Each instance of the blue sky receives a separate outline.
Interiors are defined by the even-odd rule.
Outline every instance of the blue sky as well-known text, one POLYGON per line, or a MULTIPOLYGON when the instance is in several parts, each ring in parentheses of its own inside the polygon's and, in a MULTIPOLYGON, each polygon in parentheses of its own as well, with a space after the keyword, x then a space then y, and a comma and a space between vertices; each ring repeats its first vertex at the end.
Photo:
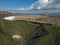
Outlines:
POLYGON ((6 9, 4 10, 8 9, 12 10, 13 9, 22 10, 35 9, 53 9, 51 8, 55 9, 55 8, 59 9, 60 7, 60 0, 0 0, 0 9, 4 9, 2 10, 6 9))
POLYGON ((16 12, 14 11, 20 11, 20 13, 26 13, 27 10, 28 14, 30 10, 31 14, 33 12, 33 14, 36 10, 38 12, 36 13, 41 12, 41 11, 44 13, 46 9, 46 12, 51 12, 49 13, 55 12, 60 12, 60 0, 0 0, 0 10, 12 11, 16 12), (32 9, 33 11, 31 11, 32 9), (44 11, 42 11, 42 10, 43 10, 44 11), (56 11, 56 10, 57 10, 58 11, 56 11))
POLYGON ((0 0, 0 9, 10 9, 8 8, 14 9, 12 8, 16 9, 14 8, 26 7, 30 6, 31 4, 37 1, 38 0, 0 0))

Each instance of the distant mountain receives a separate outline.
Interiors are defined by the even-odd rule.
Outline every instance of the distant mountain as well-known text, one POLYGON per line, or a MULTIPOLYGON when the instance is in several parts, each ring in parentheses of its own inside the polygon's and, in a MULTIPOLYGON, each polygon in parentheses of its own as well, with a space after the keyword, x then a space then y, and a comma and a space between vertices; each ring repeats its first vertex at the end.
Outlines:
POLYGON ((17 14, 35 14, 33 15, 40 14, 38 15, 43 14, 59 14, 60 16, 60 10, 58 9, 54 9, 52 8, 51 10, 47 9, 41 10, 43 9, 39 10, 19 10, 9 11, 9 12, 17 14))
POLYGON ((7 11, 0 11, 0 17, 10 16, 13 15, 13 14, 7 11))

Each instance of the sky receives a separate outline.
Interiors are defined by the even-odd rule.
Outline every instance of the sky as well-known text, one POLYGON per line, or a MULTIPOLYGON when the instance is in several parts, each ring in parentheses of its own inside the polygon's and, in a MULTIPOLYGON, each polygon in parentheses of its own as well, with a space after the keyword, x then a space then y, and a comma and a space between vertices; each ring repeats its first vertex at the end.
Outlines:
POLYGON ((15 9, 24 7, 24 8, 29 6, 33 4, 32 3, 36 2, 38 0, 0 0, 0 9, 15 9))
POLYGON ((24 11, 22 12, 33 10, 34 11, 39 10, 36 12, 38 12, 42 11, 43 12, 42 10, 46 11, 44 10, 49 10, 50 13, 51 11, 54 12, 60 12, 60 0, 0 0, 0 10, 4 10, 13 11, 24 11))

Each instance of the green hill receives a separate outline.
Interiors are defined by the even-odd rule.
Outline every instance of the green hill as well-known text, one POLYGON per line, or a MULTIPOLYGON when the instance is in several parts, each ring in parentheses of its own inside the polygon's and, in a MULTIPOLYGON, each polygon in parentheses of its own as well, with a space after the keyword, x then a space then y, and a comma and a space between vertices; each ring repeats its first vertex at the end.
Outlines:
POLYGON ((0 11, 0 18, 7 16, 10 16, 15 15, 7 11, 0 11))
POLYGON ((60 26, 44 25, 38 24, 33 24, 28 22, 20 21, 9 21, 3 20, 3 23, 1 23, 1 20, 0 23, 0 45, 60 45, 60 26), (17 41, 12 39, 12 35, 15 35, 13 34, 17 34, 22 36, 23 37, 22 42, 21 44, 21 40, 19 41, 17 41), (1 24, 4 24, 3 27, 1 24), (2 28, 3 28, 3 29, 2 30, 2 28))
POLYGON ((1 20, 1 18, 8 15, 8 16, 13 14, 3 14, 5 13, 1 14, 0 12, 0 45, 60 45, 60 26, 57 26, 53 25, 55 26, 51 25, 37 24, 29 23, 31 22, 21 21, 13 21, 1 20), (15 35, 21 35, 22 37, 22 39, 21 40, 13 39, 12 36, 15 35))

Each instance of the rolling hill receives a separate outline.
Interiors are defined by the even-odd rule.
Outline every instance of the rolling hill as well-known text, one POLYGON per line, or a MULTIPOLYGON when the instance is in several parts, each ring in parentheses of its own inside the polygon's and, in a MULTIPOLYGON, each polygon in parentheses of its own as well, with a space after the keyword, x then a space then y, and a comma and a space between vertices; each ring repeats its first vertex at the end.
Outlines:
MULTIPOLYGON (((53 25, 55 26, 51 25, 37 24, 29 23, 31 22, 22 21, 18 20, 20 21, 15 21, 1 20, 0 18, 0 45, 60 45, 60 26, 57 26, 53 25), (21 39, 15 39, 11 38, 14 36, 12 35, 19 35, 23 38, 21 39)), ((4 17, 3 15, 1 18, 4 17)), ((0 13, 0 15, 1 15, 1 14, 0 13)))

